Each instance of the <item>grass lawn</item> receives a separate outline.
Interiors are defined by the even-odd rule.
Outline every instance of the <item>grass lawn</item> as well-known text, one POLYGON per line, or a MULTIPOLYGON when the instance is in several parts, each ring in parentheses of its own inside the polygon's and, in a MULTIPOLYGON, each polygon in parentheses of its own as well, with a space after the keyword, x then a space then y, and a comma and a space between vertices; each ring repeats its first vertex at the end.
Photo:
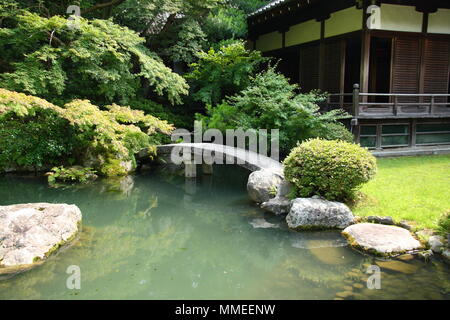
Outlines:
POLYGON ((374 215, 379 216, 390 216, 397 222, 405 220, 418 222, 416 227, 436 229, 439 217, 445 212, 450 211, 450 154, 440 156, 432 156, 410 157, 378 159, 378 173, 375 179, 361 189, 363 195, 353 208, 355 215, 364 216, 374 215))

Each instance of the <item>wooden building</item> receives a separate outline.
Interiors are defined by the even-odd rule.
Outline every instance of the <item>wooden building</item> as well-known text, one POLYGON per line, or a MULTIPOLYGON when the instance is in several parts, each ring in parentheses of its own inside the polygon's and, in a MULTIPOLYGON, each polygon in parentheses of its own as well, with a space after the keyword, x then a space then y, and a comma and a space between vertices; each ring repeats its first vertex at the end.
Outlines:
POLYGON ((396 147, 409 147, 450 144, 450 0, 444 0, 275 0, 249 16, 249 46, 269 56, 281 58, 280 70, 294 82, 299 83, 303 91, 319 88, 330 93, 328 107, 342 107, 353 114, 352 127, 358 142, 370 148, 382 149, 396 147))

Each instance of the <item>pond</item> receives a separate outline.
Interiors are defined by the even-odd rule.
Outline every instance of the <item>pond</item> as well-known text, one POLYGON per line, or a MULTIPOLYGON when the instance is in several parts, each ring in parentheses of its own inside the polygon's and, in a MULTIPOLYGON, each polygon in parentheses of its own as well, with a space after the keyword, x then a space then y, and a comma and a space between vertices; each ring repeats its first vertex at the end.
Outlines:
POLYGON ((78 205, 83 214, 83 231, 71 247, 52 257, 42 266, 8 279, 0 279, 0 299, 332 299, 336 298, 355 299, 450 299, 450 268, 437 257, 427 263, 409 256, 389 261, 380 261, 350 249, 337 231, 299 233, 288 230, 283 220, 265 213, 249 201, 246 191, 247 170, 234 166, 215 167, 214 175, 198 177, 196 183, 186 183, 183 177, 160 171, 141 174, 118 181, 112 180, 100 181, 88 186, 65 189, 48 188, 44 178, 26 177, 0 177, 0 205, 35 202, 68 203, 78 205), (367 268, 375 263, 381 267, 381 290, 367 289, 367 268), (69 290, 66 286, 68 266, 79 266, 81 273, 81 290, 69 290))

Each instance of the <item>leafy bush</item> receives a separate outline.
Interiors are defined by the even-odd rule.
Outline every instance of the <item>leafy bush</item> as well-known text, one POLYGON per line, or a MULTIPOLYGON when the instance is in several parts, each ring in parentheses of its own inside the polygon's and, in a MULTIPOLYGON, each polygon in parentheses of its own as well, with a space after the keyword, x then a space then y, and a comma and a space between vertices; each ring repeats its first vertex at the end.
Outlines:
POLYGON ((198 120, 203 121, 205 127, 216 128, 220 130, 240 128, 245 130, 252 129, 280 129, 280 144, 281 152, 286 154, 300 141, 318 136, 337 120, 348 117, 342 110, 335 110, 322 114, 319 111, 318 103, 324 99, 323 95, 316 92, 301 94, 297 93, 298 86, 290 84, 287 78, 277 72, 271 67, 266 71, 251 78, 249 86, 237 94, 227 99, 217 106, 207 106, 207 116, 197 115, 198 120))
POLYGON ((56 186, 60 183, 86 183, 97 178, 96 171, 91 168, 84 168, 80 166, 76 166, 67 168, 61 167, 56 167, 46 174, 48 177, 48 181, 50 185, 56 186))
POLYGON ((150 88, 154 95, 164 96, 172 103, 181 102, 181 96, 188 93, 188 86, 183 78, 164 65, 161 59, 145 47, 145 40, 136 33, 109 20, 93 20, 79 19, 79 28, 73 28, 64 17, 58 16, 44 18, 24 10, 13 18, 16 26, 9 28, 0 28, 0 50, 4 67, 5 74, 0 74, 0 87, 39 96, 59 104, 78 98, 89 99, 101 104, 116 102, 126 105, 140 91, 141 87, 150 88))
POLYGON ((4 89, 0 89, 0 158, 0 168, 32 166, 37 170, 45 169, 47 165, 64 164, 64 159, 72 159, 70 165, 79 164, 96 169, 102 175, 122 175, 127 173, 128 162, 135 163, 134 154, 147 147, 156 153, 156 145, 160 143, 162 135, 168 135, 174 128, 165 121, 162 121, 141 111, 115 105, 106 106, 104 111, 86 100, 75 100, 61 108, 41 99, 10 91, 4 89), (35 142, 37 146, 29 144, 27 139, 35 142), (18 127, 14 127, 18 123, 22 123, 18 127))
POLYGON ((322 126, 315 131, 313 135, 320 138, 327 140, 339 140, 352 143, 354 142, 354 138, 353 134, 341 123, 338 122, 334 123, 328 123, 326 126, 322 126))
POLYGON ((284 168, 285 178, 293 184, 295 188, 295 196, 304 197, 310 197, 314 195, 318 195, 330 200, 346 201, 354 197, 354 194, 358 187, 369 181, 375 176, 377 169, 375 157, 366 149, 362 148, 358 145, 340 141, 330 141, 318 139, 311 139, 294 148, 284 162, 285 170, 284 168))
POLYGON ((152 101, 147 99, 135 99, 130 102, 130 108, 137 110, 141 110, 145 112, 145 114, 149 114, 163 120, 169 121, 171 123, 177 128, 185 128, 187 129, 192 127, 195 119, 193 114, 189 112, 190 110, 186 108, 182 105, 178 106, 172 106, 168 107, 158 103, 152 101))
POLYGON ((235 94, 249 85, 250 77, 266 59, 262 57, 260 52, 247 50, 243 41, 237 41, 220 47, 218 51, 212 48, 207 52, 200 52, 198 62, 191 65, 192 71, 185 76, 189 81, 192 89, 192 98, 196 101, 214 105, 218 103, 227 96, 235 94))

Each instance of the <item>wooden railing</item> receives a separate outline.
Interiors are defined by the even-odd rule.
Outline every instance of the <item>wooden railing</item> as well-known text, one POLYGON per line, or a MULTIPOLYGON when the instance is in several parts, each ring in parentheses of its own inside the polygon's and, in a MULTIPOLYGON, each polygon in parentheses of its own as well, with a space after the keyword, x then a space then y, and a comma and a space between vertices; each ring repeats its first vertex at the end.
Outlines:
POLYGON ((332 108, 341 108, 349 112, 356 118, 431 118, 450 117, 450 94, 413 94, 379 93, 360 93, 359 86, 355 83, 353 93, 335 94, 329 94, 327 102, 328 106, 332 108), (379 100, 385 100, 385 102, 379 102, 379 100))

